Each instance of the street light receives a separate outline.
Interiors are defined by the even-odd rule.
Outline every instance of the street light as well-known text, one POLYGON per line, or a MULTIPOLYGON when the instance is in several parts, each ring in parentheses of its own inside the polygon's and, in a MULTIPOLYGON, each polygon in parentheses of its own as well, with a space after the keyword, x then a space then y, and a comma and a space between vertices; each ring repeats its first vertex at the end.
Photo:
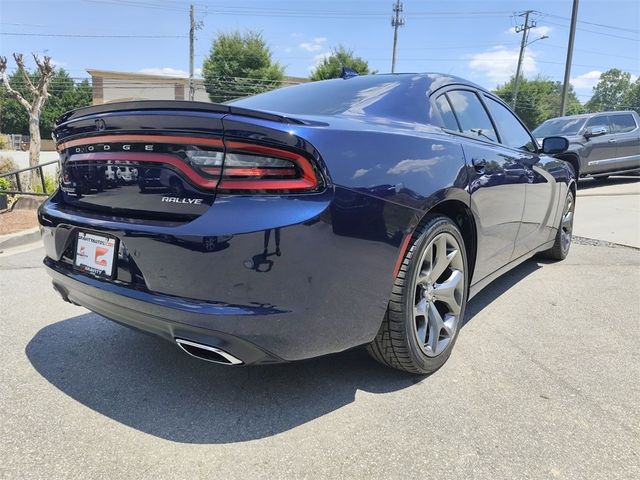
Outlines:
MULTIPOLYGON (((533 43, 537 41, 542 40, 549 38, 549 35, 542 35, 542 36, 529 42, 526 42, 526 36, 523 36, 523 41, 521 44, 520 52, 517 67, 516 75, 514 83, 514 90, 512 102, 512 107, 515 111, 518 93, 520 78, 521 69, 524 55, 525 48, 533 43)), ((527 31, 525 29, 525 35, 527 35, 527 31)))

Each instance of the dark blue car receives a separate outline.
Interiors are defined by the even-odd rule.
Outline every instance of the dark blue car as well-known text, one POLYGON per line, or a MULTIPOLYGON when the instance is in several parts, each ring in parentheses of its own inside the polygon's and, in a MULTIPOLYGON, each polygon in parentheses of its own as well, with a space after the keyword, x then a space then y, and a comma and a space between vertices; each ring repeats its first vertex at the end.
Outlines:
POLYGON ((366 345, 371 355, 384 364, 415 373, 433 372, 447 360, 457 337, 468 300, 499 275, 539 252, 560 261, 570 248, 576 184, 569 164, 546 154, 561 154, 568 146, 564 137, 547 137, 542 148, 508 107, 491 93, 462 79, 440 74, 396 74, 337 79, 284 88, 222 105, 179 101, 142 101, 86 107, 63 115, 54 130, 61 158, 61 188, 38 210, 46 252, 45 264, 61 297, 120 323, 162 336, 196 357, 224 364, 239 365, 299 360, 366 345), (101 184, 105 165, 137 168, 139 181, 109 189, 64 187, 80 180, 88 184, 101 184))

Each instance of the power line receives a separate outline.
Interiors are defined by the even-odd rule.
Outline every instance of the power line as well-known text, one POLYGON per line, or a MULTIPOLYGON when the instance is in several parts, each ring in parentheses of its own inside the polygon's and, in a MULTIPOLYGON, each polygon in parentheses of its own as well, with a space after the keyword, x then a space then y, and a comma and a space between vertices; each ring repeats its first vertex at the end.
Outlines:
POLYGON ((169 39, 184 38, 188 38, 184 35, 114 35, 92 34, 67 34, 45 33, 14 32, 0 32, 0 36, 22 36, 45 37, 83 38, 125 38, 148 39, 161 39, 165 38, 169 39))
MULTIPOLYGON (((637 42, 640 42, 640 38, 634 38, 623 36, 598 31, 584 28, 576 28, 583 32, 588 32, 604 36, 637 42)), ((545 23, 566 28, 570 27, 566 25, 545 20, 545 23)))
MULTIPOLYGON (((599 27, 604 28, 612 29, 618 31, 624 31, 632 33, 640 33, 640 30, 637 29, 621 27, 616 25, 611 25, 582 20, 577 20, 577 23, 585 24, 599 27)), ((553 14, 541 12, 535 12, 545 17, 557 18, 558 19, 570 21, 571 19, 569 18, 553 14)))

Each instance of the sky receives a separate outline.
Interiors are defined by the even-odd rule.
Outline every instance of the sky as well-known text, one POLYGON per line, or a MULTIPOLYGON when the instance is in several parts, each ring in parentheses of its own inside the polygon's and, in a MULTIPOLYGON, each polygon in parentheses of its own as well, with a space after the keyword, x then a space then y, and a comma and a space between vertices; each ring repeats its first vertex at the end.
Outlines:
MULTIPOLYGON (((0 0, 0 55, 10 57, 13 52, 46 54, 75 78, 88 78, 86 68, 185 76, 188 69, 189 4, 193 3, 202 28, 198 30, 195 51, 196 74, 200 73, 203 60, 217 34, 237 29, 261 31, 275 59, 285 66, 287 76, 307 76, 313 67, 336 46, 343 45, 368 61, 371 68, 381 73, 390 71, 393 33, 391 25, 391 0, 138 0, 0 0)), ((523 66, 524 75, 529 79, 539 75, 562 82, 573 0, 403 0, 405 25, 398 32, 396 72, 441 72, 463 77, 491 89, 508 80, 515 72, 521 35, 513 28, 524 20, 517 14, 527 10, 535 10, 531 18, 537 22, 537 27, 531 30, 523 66), (545 34, 550 38, 536 40, 545 34)), ((640 73, 640 0, 580 0, 571 81, 581 102, 587 101, 601 73, 612 67, 630 72, 635 79, 640 73)), ((10 58, 10 69, 16 67, 10 58)))

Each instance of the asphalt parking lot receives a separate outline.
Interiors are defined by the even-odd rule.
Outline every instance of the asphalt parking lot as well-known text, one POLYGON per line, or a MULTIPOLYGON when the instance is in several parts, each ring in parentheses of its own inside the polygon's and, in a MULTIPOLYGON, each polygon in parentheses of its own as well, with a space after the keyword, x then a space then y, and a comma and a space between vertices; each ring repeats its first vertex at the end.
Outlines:
POLYGON ((58 300, 41 266, 43 249, 28 247, 0 254, 0 308, 3 342, 0 375, 0 478, 339 478, 636 479, 640 474, 640 249, 614 245, 640 234, 639 194, 603 195, 597 197, 620 205, 600 228, 592 213, 603 206, 582 196, 638 188, 637 179, 581 188, 577 205, 576 234, 607 241, 578 240, 565 262, 528 261, 490 285, 469 304, 466 322, 449 362, 430 377, 413 377, 376 365, 361 349, 296 364, 245 368, 220 367, 188 357, 168 342, 135 332, 58 300), (627 219, 624 227, 617 227, 615 214, 627 219))

